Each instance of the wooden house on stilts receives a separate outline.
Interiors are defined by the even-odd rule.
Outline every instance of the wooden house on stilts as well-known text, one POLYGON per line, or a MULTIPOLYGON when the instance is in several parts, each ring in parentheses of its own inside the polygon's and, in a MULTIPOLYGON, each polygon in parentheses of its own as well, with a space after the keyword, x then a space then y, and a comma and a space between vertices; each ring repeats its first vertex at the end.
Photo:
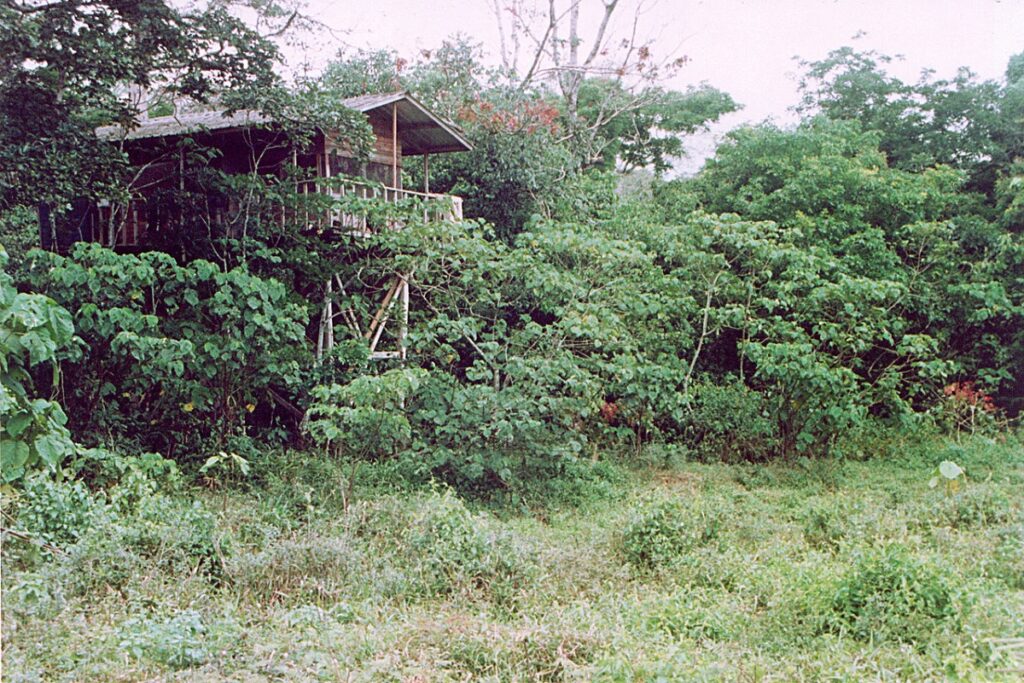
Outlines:
MULTIPOLYGON (((436 115, 407 92, 359 96, 344 101, 346 107, 365 114, 375 137, 369 157, 358 157, 337 131, 317 130, 303 146, 291 144, 281 127, 265 115, 252 111, 201 111, 158 117, 144 117, 134 129, 109 126, 98 129, 97 135, 123 146, 135 175, 126 195, 131 199, 121 203, 82 201, 57 230, 51 223, 48 211, 41 207, 40 218, 43 246, 63 250, 76 241, 93 241, 124 252, 154 249, 162 233, 175 230, 179 216, 163 209, 155 197, 182 181, 186 159, 178 143, 186 138, 213 152, 205 163, 222 173, 271 175, 290 165, 306 172, 302 191, 345 195, 394 203, 416 200, 426 221, 461 220, 462 198, 430 192, 429 156, 471 150, 471 146, 457 128, 436 115), (421 157, 423 188, 403 188, 402 170, 413 157, 421 157)), ((344 294, 344 283, 335 275, 327 283, 316 335, 316 355, 318 362, 333 348, 337 321, 367 340, 372 359, 406 358, 411 272, 397 272, 371 318, 362 326, 351 310, 339 306, 337 297, 344 294), (382 349, 383 331, 389 320, 396 320, 395 348, 382 349)), ((322 223, 356 236, 369 234, 374 228, 366 213, 339 210, 315 218, 322 223)), ((228 215, 232 206, 218 208, 228 215)))

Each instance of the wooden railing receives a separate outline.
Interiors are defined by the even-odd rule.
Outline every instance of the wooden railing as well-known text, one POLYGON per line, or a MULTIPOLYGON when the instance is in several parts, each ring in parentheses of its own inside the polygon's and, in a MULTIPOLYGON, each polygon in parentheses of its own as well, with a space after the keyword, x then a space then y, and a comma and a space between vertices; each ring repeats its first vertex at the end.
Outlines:
MULTIPOLYGON (((124 205, 113 206, 107 202, 101 202, 91 219, 94 239, 105 245, 115 247, 136 247, 146 244, 148 233, 155 229, 173 229, 174 219, 168 216, 151 225, 152 218, 146 209, 144 200, 135 199, 124 205)), ((463 199, 457 196, 413 191, 354 181, 331 187, 327 192, 336 197, 355 197, 368 200, 375 199, 396 205, 410 199, 419 200, 424 222, 458 221, 463 219, 463 199)), ((306 213, 305 222, 322 224, 324 220, 330 226, 348 233, 363 236, 371 235, 382 226, 372 225, 369 211, 359 211, 332 209, 321 219, 314 221, 312 213, 306 213)), ((215 225, 227 224, 227 214, 234 209, 229 208, 208 217, 215 225)), ((280 220, 299 218, 293 212, 280 209, 280 220)), ((316 192, 316 182, 303 183, 302 189, 316 192)), ((401 228, 401 223, 392 219, 384 227, 391 229, 401 228)))
MULTIPOLYGON (((396 205, 406 200, 419 200, 424 222, 458 221, 463 219, 463 200, 459 196, 420 192, 366 183, 351 182, 335 186, 329 190, 334 197, 356 197, 362 199, 377 199, 396 205)), ((371 234, 375 227, 370 224, 368 213, 358 212, 336 211, 331 216, 331 223, 351 233, 366 235, 371 234)), ((402 226, 392 223, 387 226, 393 229, 402 226)))

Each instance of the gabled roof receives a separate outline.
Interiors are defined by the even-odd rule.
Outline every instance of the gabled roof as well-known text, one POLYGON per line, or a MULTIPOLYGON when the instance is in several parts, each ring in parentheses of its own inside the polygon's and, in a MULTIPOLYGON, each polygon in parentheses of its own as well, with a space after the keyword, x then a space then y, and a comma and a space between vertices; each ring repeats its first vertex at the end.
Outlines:
MULTIPOLYGON (((366 113, 395 104, 404 156, 432 153, 467 151, 473 148, 458 128, 437 116, 405 91, 383 94, 365 95, 346 99, 342 102, 346 107, 366 113)), ((220 111, 191 112, 167 116, 142 119, 137 127, 127 131, 118 125, 99 127, 96 132, 100 138, 115 140, 131 140, 170 137, 206 131, 237 129, 272 124, 270 118, 256 111, 241 110, 230 114, 220 111)))

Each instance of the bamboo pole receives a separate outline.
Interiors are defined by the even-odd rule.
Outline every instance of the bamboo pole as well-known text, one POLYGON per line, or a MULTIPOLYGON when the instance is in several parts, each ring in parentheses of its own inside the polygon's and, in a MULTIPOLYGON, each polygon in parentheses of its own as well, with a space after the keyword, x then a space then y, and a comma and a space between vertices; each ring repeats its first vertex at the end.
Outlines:
POLYGON ((397 300, 393 296, 385 307, 382 309, 383 315, 372 339, 369 350, 372 355, 375 351, 387 322, 389 317, 390 311, 397 300))
MULTIPOLYGON (((331 173, 330 156, 327 149, 326 135, 324 141, 324 170, 326 179, 331 179, 331 173)), ((331 210, 328 208, 325 216, 326 220, 325 229, 330 228, 331 224, 331 210)), ((325 188, 328 194, 331 195, 331 189, 329 183, 328 183, 325 188)))
POLYGON ((318 367, 322 363, 325 332, 326 302, 321 310, 320 319, 318 327, 317 348, 315 358, 315 363, 318 367))
MULTIPOLYGON (((358 325, 358 321, 350 305, 340 311, 350 329, 358 336, 363 336, 358 325)), ((347 291, 339 275, 334 276, 338 288, 338 292, 344 297, 348 297, 347 291)))
POLYGON ((334 334, 333 327, 334 323, 333 302, 333 278, 329 278, 327 284, 326 320, 327 325, 326 330, 326 338, 325 349, 328 354, 332 352, 334 344, 334 334))
POLYGON ((400 275, 392 285, 387 294, 380 308, 375 315, 365 336, 368 340, 374 338, 378 326, 386 315, 386 313, 393 299, 402 280, 400 275))

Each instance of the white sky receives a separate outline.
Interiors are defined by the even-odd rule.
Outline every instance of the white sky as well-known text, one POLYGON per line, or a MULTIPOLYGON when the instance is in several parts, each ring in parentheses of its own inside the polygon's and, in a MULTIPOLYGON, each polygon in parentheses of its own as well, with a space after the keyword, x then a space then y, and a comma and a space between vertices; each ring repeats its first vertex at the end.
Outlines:
MULTIPOLYGON (((651 38, 655 55, 687 56, 690 61, 668 85, 681 88, 704 81, 731 94, 745 109, 729 117, 718 130, 770 117, 781 124, 793 120, 787 109, 797 103, 795 56, 816 61, 843 44, 905 57, 903 61, 891 64, 889 70, 904 79, 915 80, 923 68, 935 69, 937 77, 952 77, 959 66, 967 66, 984 79, 1001 79, 1010 55, 1024 51, 1024 0, 649 0, 640 21, 640 35, 651 38)), ((404 56, 414 57, 420 49, 436 47, 446 37, 458 31, 478 40, 496 63, 498 59, 498 32, 487 0, 308 0, 308 12, 344 35, 345 42, 354 47, 392 47, 404 56)), ((631 21, 636 0, 621 0, 617 27, 621 34, 631 21)), ((583 0, 583 21, 596 22, 600 14, 600 0, 583 0)), ((307 57, 315 64, 331 57, 339 45, 326 43, 307 57)), ((703 156, 702 146, 711 146, 711 140, 696 141, 695 156, 703 156)))

